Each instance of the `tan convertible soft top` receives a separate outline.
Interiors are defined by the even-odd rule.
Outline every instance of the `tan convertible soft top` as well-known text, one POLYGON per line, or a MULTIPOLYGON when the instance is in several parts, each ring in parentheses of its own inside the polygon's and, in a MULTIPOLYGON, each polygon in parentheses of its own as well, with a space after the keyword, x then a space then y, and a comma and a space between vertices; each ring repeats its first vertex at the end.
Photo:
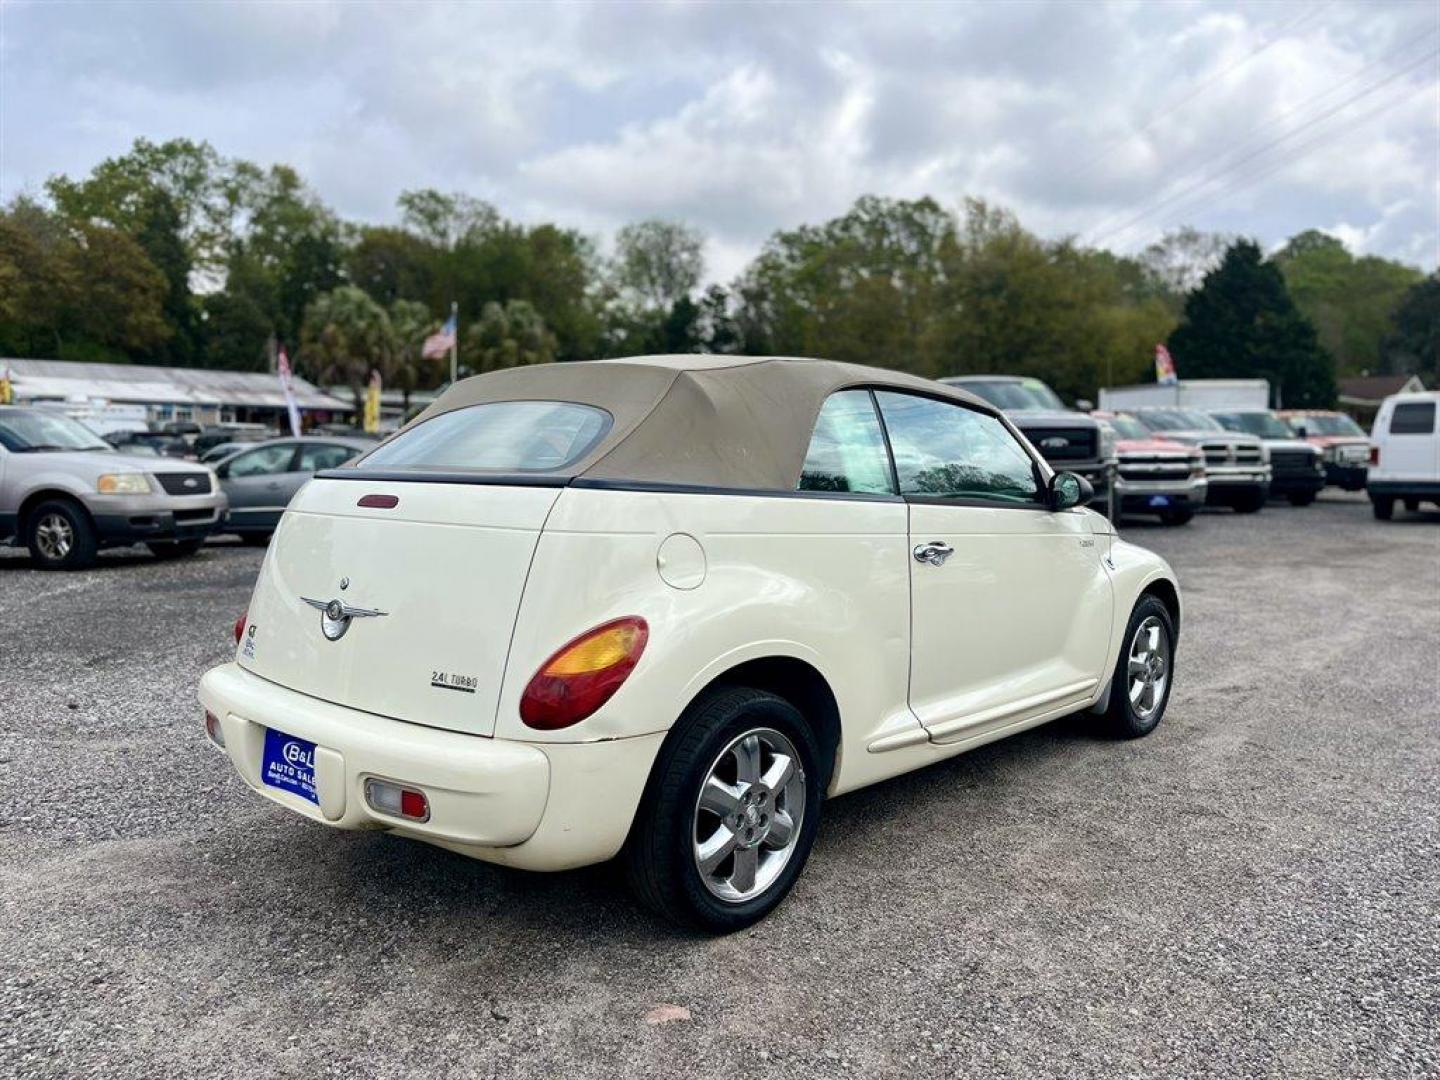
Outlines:
POLYGON ((963 390, 904 373, 819 359, 681 355, 539 365, 507 369, 465 379, 451 387, 411 423, 420 423, 446 412, 479 404, 528 400, 567 401, 601 407, 613 417, 612 427, 596 447, 557 475, 597 480, 727 488, 794 491, 819 412, 829 394, 849 387, 889 388, 948 399, 995 415, 994 407, 963 390))

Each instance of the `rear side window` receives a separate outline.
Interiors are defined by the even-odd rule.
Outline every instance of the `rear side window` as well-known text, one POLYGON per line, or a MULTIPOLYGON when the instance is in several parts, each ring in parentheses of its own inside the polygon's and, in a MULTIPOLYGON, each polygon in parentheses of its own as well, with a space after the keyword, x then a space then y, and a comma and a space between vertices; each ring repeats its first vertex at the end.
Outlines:
POLYGON ((608 431, 613 418, 603 409, 576 403, 548 401, 515 401, 475 405, 444 413, 404 431, 363 458, 359 468, 478 469, 505 471, 543 471, 563 468, 584 456, 608 431))
POLYGON ((1389 431, 1391 435, 1410 434, 1432 434, 1435 429, 1436 406, 1434 402, 1396 403, 1391 419, 1389 431))
POLYGON ((310 444, 302 446, 297 470, 311 472, 340 467, 352 458, 358 455, 359 451, 351 447, 339 444, 331 444, 319 445, 310 444))
POLYGON ((798 489, 808 491, 894 494, 893 484, 882 431, 869 392, 864 390, 840 391, 830 396, 821 410, 803 467, 798 489))

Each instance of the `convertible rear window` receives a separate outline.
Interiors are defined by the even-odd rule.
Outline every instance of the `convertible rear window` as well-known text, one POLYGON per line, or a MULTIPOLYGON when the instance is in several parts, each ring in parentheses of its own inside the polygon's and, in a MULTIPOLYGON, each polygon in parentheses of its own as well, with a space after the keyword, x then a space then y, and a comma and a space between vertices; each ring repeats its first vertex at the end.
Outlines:
POLYGON ((541 471, 561 469, 583 457, 607 433, 613 420, 607 411, 593 406, 560 401, 515 401, 480 404, 453 410, 417 424, 371 452, 359 464, 359 468, 468 469, 508 471, 541 471))

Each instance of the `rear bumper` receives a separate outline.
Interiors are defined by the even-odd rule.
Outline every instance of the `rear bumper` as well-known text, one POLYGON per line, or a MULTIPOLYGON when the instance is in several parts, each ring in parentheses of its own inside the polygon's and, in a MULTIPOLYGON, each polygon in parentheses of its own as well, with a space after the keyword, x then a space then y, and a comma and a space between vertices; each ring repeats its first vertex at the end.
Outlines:
POLYGON ((1372 500, 1377 497, 1397 499, 1411 498, 1429 501, 1440 500, 1440 480, 1433 481, 1419 480, 1370 480, 1365 487, 1372 500))
POLYGON ((617 854, 624 842, 664 733, 593 743, 533 744, 446 731, 382 717, 316 699, 273 684, 230 663, 210 670, 201 680, 198 696, 205 709, 221 719, 227 756, 243 780, 257 793, 305 817, 337 828, 389 830, 485 860, 533 870, 558 870, 603 861, 617 854), (261 781, 261 762, 265 733, 269 726, 314 743, 317 804, 261 781), (430 803, 430 818, 421 824, 372 810, 364 798, 364 783, 374 777, 422 789, 430 803))

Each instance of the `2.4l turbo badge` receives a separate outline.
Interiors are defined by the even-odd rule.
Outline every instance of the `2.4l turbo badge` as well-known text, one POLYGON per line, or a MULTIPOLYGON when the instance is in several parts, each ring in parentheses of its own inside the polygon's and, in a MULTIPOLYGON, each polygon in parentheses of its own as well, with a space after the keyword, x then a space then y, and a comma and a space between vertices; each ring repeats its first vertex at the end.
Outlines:
POLYGON ((476 692, 478 685, 478 679, 473 676, 432 670, 430 684, 432 688, 451 690, 472 694, 476 692))

